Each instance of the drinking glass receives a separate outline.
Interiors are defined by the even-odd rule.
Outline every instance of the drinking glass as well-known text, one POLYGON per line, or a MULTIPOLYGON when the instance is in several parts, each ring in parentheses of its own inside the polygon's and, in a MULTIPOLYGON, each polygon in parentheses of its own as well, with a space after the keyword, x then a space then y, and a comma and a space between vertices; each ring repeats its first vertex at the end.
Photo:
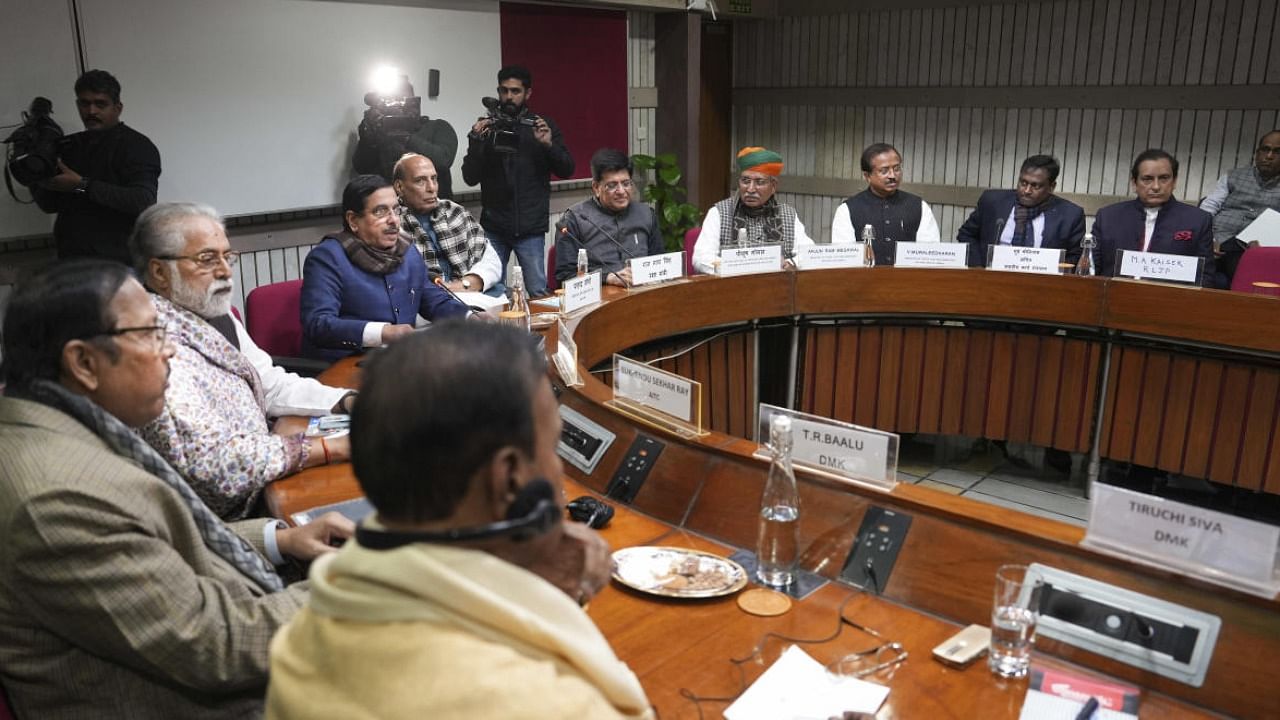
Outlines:
POLYGON ((1026 565, 1005 565, 998 568, 996 574, 991 629, 991 641, 988 658, 989 667, 994 674, 1007 678, 1022 678, 1028 673, 1038 618, 1042 581, 1038 574, 1032 573, 1026 565))

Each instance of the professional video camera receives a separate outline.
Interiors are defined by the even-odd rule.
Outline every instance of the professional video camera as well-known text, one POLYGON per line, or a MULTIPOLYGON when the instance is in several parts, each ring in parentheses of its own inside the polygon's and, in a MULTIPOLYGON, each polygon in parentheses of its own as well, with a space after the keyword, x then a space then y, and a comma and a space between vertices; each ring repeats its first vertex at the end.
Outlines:
POLYGON ((519 144, 518 126, 535 127, 539 118, 532 114, 519 115, 517 111, 512 113, 513 107, 502 103, 495 97, 483 97, 482 102, 487 111, 486 119, 490 120, 490 126, 486 136, 491 146, 495 151, 507 153, 514 153, 518 150, 519 144))
POLYGON ((400 86, 390 93, 368 92, 364 97, 364 102, 370 108, 365 112, 363 125, 376 134, 403 140, 418 130, 421 124, 421 97, 413 96, 413 89, 406 76, 401 76, 400 86))
POLYGON ((53 113, 51 101, 43 97, 36 97, 30 104, 29 109, 23 112, 23 124, 2 141, 9 146, 6 161, 6 181, 10 177, 28 187, 57 175, 58 149, 64 134, 62 128, 49 116, 53 113))

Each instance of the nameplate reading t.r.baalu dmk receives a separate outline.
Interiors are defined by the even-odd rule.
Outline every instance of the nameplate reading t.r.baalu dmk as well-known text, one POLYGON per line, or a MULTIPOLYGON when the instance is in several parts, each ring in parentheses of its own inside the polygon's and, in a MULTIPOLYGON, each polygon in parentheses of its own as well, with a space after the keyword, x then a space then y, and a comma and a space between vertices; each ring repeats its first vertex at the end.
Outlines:
POLYGON ((1061 274, 1064 251, 1059 249, 1026 247, 1006 245, 990 245, 988 249, 988 269, 1001 271, 1040 274, 1061 274))
POLYGON ((568 314, 601 302, 601 272, 594 272, 580 277, 569 278, 563 283, 564 289, 564 313, 568 314))
POLYGON ((613 357, 613 399, 606 402, 607 405, 636 419, 686 437, 694 437, 706 434, 702 426, 702 387, 699 383, 615 353, 613 357))
POLYGON ((963 269, 967 267, 968 243, 940 243, 896 242, 894 267, 917 268, 948 268, 963 269))
POLYGON ((680 278, 684 276, 684 255, 682 251, 667 253, 629 259, 629 264, 633 286, 638 286, 680 278))
POLYGON ((1089 524, 1083 544, 1117 556, 1167 570, 1173 568, 1189 576, 1271 599, 1280 593, 1280 577, 1277 573, 1277 549, 1280 544, 1280 527, 1104 484, 1093 483, 1089 524))
MULTIPOLYGON (((759 409, 758 443, 768 438, 772 420, 779 415, 791 417, 793 430, 792 462, 795 466, 839 480, 869 486, 881 490, 891 490, 897 483, 897 472, 899 437, 895 434, 783 408, 761 402, 759 409)), ((767 446, 762 443, 754 455, 766 459, 770 457, 767 446)))
POLYGON ((798 269, 805 270, 861 267, 863 263, 864 250, 862 245, 857 243, 847 243, 835 244, 828 243, 800 246, 795 248, 795 262, 798 269))
POLYGON ((1203 263, 1203 257, 1124 250, 1120 250, 1115 265, 1118 269, 1116 275, 1125 277, 1191 284, 1198 284, 1203 263))
POLYGON ((747 247, 722 249, 720 258, 719 273, 721 277, 780 271, 782 261, 781 246, 776 244, 747 247))

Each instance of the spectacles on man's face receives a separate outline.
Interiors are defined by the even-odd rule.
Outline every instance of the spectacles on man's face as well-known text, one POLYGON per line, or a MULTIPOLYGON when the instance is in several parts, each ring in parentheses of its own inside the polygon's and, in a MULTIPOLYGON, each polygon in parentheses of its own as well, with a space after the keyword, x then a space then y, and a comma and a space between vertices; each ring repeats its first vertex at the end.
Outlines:
POLYGON ((89 339, 106 336, 115 337, 133 333, 141 333, 144 340, 150 340, 154 350, 159 351, 164 347, 167 337, 167 328, 161 324, 152 326, 141 326, 121 328, 94 334, 81 339, 89 339))
POLYGON ((773 183, 773 178, 767 177, 754 177, 740 176, 738 180, 739 185, 744 188, 750 188, 754 187, 760 189, 767 187, 773 183))
POLYGON ((379 220, 384 219, 391 215, 394 210, 393 206, 383 205, 378 205, 365 213, 379 220))
POLYGON ((603 187, 605 191, 610 193, 618 191, 620 189, 629 191, 633 188, 634 184, 632 180, 628 179, 628 180, 604 182, 603 187))
POLYGON ((238 261, 240 254, 236 251, 219 252, 214 250, 208 250, 192 255, 181 255, 159 256, 159 259, 175 261, 180 260, 187 260, 193 262, 201 271, 209 271, 215 269, 221 261, 229 267, 234 267, 238 261))

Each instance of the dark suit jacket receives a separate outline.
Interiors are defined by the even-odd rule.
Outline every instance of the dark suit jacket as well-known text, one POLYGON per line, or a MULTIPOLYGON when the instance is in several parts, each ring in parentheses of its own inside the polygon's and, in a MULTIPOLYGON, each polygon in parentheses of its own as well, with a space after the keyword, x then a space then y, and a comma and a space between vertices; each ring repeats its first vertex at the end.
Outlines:
MULTIPOLYGON (((1153 230, 1152 238, 1147 248, 1148 252, 1204 257, 1203 283, 1204 287, 1221 287, 1221 282, 1216 274, 1213 252, 1213 238, 1212 215, 1198 208, 1172 199, 1160 209, 1153 230)), ((1092 228, 1096 243, 1095 264, 1099 276, 1113 276, 1115 272, 1115 259, 1117 250, 1140 250, 1144 236, 1145 214, 1141 203, 1136 199, 1107 206, 1099 210, 1092 228)))
POLYGON ((364 326, 369 322, 386 322, 392 324, 414 324, 418 315, 433 321, 466 316, 469 310, 437 286, 429 282, 425 263, 417 248, 410 244, 400 267, 385 276, 374 275, 353 265, 337 239, 328 237, 312 248, 305 261, 300 306, 303 335, 303 355, 332 362, 361 350, 364 326))
MULTIPOLYGON (((1000 243, 997 233, 997 220, 1008 220, 1017 200, 1016 190, 987 190, 980 196, 977 206, 957 233, 957 241, 969 244, 968 262, 971 267, 983 267, 986 263, 986 247, 1000 243)), ((1066 250, 1066 262, 1077 263, 1081 253, 1080 244, 1085 231, 1084 214, 1082 207, 1054 195, 1043 213, 1044 223, 1040 247, 1066 250)))
MULTIPOLYGON (((0 676, 18 717, 66 720, 85 718, 225 719, 261 717, 268 667, 268 646, 273 635, 307 601, 305 583, 269 595, 206 546, 190 510, 174 488, 113 452, 102 440, 70 416, 41 404, 0 396, 0 624, 0 676)), ((264 519, 228 525, 262 552, 264 519)))

